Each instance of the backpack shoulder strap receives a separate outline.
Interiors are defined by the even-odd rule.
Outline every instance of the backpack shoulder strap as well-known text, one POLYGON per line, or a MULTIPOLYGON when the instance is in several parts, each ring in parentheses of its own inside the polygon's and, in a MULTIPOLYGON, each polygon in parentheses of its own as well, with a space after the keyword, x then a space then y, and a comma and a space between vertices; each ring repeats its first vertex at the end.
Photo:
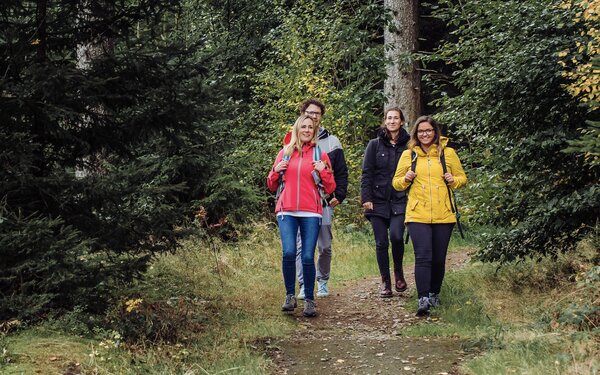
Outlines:
POLYGON ((411 166, 410 170, 414 172, 416 171, 417 155, 417 154, 413 149, 411 152, 411 166))
POLYGON ((313 161, 320 161, 321 159, 321 150, 317 143, 314 148, 313 146, 313 161))
POLYGON ((440 154, 440 162, 442 166, 443 170, 443 174, 446 174, 447 172, 447 168, 445 158, 444 150, 442 150, 440 154))

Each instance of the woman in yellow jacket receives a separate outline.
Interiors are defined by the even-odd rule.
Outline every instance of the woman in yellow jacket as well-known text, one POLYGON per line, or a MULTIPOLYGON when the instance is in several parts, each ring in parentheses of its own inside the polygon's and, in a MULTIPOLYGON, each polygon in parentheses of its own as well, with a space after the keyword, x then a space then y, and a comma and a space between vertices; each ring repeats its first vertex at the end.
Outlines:
POLYGON ((428 315, 430 307, 436 307, 440 304, 439 295, 444 276, 447 250, 452 230, 457 220, 452 210, 447 185, 452 189, 464 186, 468 180, 455 150, 447 146, 447 138, 441 136, 439 125, 429 115, 418 118, 411 130, 411 138, 399 161, 392 183, 396 190, 405 190, 409 188, 405 222, 413 243, 415 255, 415 279, 419 298, 417 316, 428 315), (445 174, 439 157, 443 152, 447 169, 445 174), (411 171, 413 150, 416 155, 415 171, 411 171))

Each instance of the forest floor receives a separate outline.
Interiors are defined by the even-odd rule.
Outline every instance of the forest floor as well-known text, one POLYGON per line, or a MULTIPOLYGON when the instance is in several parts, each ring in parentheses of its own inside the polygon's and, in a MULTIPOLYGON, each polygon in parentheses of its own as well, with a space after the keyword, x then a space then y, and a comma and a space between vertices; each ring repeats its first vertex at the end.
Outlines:
MULTIPOLYGON (((414 295, 414 267, 405 267, 405 274, 410 289, 402 293, 395 293, 393 298, 380 298, 378 294, 380 282, 379 278, 367 278, 347 283, 341 287, 331 290, 331 296, 316 299, 318 315, 315 319, 302 317, 302 300, 290 318, 298 321, 300 328, 288 338, 267 344, 269 354, 277 365, 276 375, 321 373, 326 374, 412 374, 456 374, 459 363, 465 360, 466 355, 460 348, 459 339, 432 337, 412 337, 402 335, 403 328, 424 324, 438 324, 439 320, 434 313, 428 318, 415 317, 416 299, 414 295)), ((464 252, 448 253, 447 271, 460 268, 468 261, 468 254, 464 252)))

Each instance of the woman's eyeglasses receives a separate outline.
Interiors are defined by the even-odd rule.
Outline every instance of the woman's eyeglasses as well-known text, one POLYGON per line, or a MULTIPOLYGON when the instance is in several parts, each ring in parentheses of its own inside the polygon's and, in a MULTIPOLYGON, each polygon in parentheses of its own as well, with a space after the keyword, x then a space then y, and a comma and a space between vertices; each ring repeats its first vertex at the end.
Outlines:
POLYGON ((424 130, 419 130, 417 131, 418 135, 432 135, 430 134, 434 133, 434 129, 422 129, 424 130))

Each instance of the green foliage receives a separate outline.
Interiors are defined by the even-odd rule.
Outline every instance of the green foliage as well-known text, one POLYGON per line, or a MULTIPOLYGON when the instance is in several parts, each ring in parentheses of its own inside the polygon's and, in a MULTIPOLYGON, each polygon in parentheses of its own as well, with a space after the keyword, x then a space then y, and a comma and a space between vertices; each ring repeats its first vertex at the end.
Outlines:
POLYGON ((590 269, 582 272, 578 276, 578 289, 587 297, 579 302, 572 302, 568 307, 561 311, 558 320, 561 323, 574 326, 581 330, 588 330, 597 329, 600 324, 600 266, 595 266, 590 269))
POLYGON ((336 211, 336 216, 352 221, 361 217, 357 212, 358 180, 364 147, 373 130, 379 123, 378 115, 384 100, 382 90, 383 80, 385 76, 382 39, 383 26, 387 23, 380 1, 361 2, 353 0, 321 1, 302 1, 294 3, 279 26, 270 32, 267 39, 269 47, 264 56, 264 69, 256 74, 254 88, 253 103, 250 114, 240 117, 238 130, 243 143, 231 156, 230 161, 245 160, 254 167, 242 173, 243 181, 264 187, 265 176, 282 144, 283 137, 298 115, 298 106, 305 99, 316 97, 326 104, 326 112, 321 124, 339 138, 343 145, 350 173, 348 203, 336 211))
POLYGON ((204 1, 186 0, 177 31, 190 45, 197 44, 203 47, 195 52, 194 60, 206 62, 208 68, 206 79, 213 95, 208 99, 210 104, 203 115, 208 116, 205 123, 210 130, 206 145, 211 156, 210 164, 206 167, 212 172, 205 182, 205 189, 197 190, 195 208, 203 207, 207 212, 206 223, 210 225, 220 225, 219 236, 235 237, 236 233, 245 228, 240 224, 248 223, 248 219, 257 216, 265 206, 265 200, 259 185, 250 183, 244 176, 250 171, 256 170, 256 166, 241 157, 236 151, 247 138, 252 123, 246 120, 250 102, 255 74, 262 69, 262 57, 268 47, 265 36, 280 23, 286 8, 285 1, 275 0, 256 1, 244 0, 223 2, 211 0, 204 1))
POLYGON ((600 193, 597 185, 599 170, 586 167, 583 157, 561 152, 579 135, 577 130, 584 121, 586 111, 563 89, 564 82, 557 60, 557 54, 572 44, 577 31, 564 22, 570 18, 569 10, 558 8, 559 1, 512 1, 480 0, 457 4, 451 1, 440 1, 441 8, 435 15, 444 18, 453 29, 452 38, 440 48, 432 58, 446 61, 454 71, 451 86, 440 80, 435 81, 438 99, 433 102, 442 110, 438 118, 451 127, 458 141, 468 144, 468 152, 463 157, 474 186, 469 189, 462 200, 473 223, 502 228, 503 234, 483 233, 481 259, 507 261, 536 253, 554 253, 572 249, 577 240, 589 232, 598 216, 600 193), (460 95, 447 95, 456 90, 460 95))
POLYGON ((23 1, 9 3, 0 10, 0 67, 2 71, 0 105, 0 200, 0 266, 3 270, 0 280, 0 320, 12 317, 35 319, 42 318, 52 309, 59 311, 80 305, 92 310, 103 309, 114 283, 138 277, 154 253, 174 250, 183 231, 179 229, 191 213, 190 200, 205 191, 205 183, 212 171, 206 168, 211 150, 203 147, 210 133, 203 120, 211 107, 209 90, 203 79, 203 66, 189 59, 197 45, 187 49, 184 41, 175 37, 166 44, 161 36, 178 27, 164 20, 179 14, 178 2, 147 1, 136 5, 129 2, 108 5, 103 3, 92 9, 79 9, 64 3, 23 1), (90 58, 85 65, 75 51, 88 53, 90 58))

